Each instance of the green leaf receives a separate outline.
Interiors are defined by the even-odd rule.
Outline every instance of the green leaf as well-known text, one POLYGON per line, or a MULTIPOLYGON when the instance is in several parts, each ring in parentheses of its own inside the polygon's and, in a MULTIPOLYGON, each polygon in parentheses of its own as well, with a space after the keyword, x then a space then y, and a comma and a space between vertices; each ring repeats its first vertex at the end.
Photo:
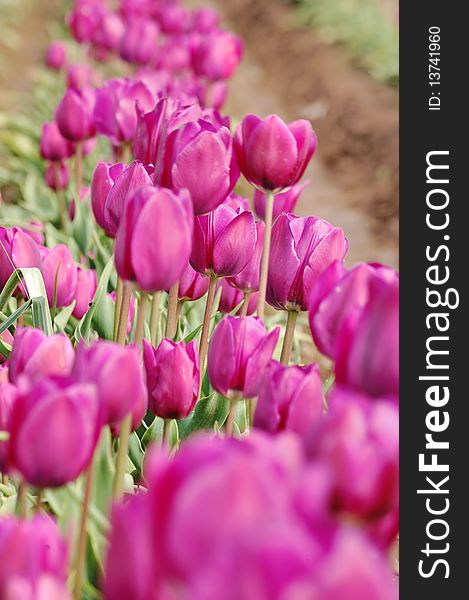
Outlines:
POLYGON ((91 219, 91 211, 87 199, 84 200, 77 198, 78 194, 75 194, 75 216, 73 221, 72 232, 74 238, 83 254, 86 255, 88 251, 88 247, 91 233, 94 225, 91 219))
POLYGON ((93 327, 101 338, 109 340, 113 340, 114 332, 114 320, 115 304, 111 298, 106 294, 105 294, 96 308, 92 318, 92 325, 93 327))
POLYGON ((197 403, 193 412, 186 419, 178 420, 179 435, 181 439, 185 439, 194 432, 203 429, 213 429, 215 422, 222 423, 227 419, 229 408, 229 400, 213 392, 210 396, 200 399, 197 403))
POLYGON ((23 304, 3 322, 0 326, 0 334, 7 330, 10 326, 14 324, 21 315, 31 306, 32 302, 33 301, 29 300, 23 304))
POLYGON ((97 308, 102 301, 107 291, 109 279, 113 265, 113 258, 111 257, 102 273, 92 302, 89 309, 77 325, 74 336, 77 342, 83 340, 88 343, 90 339, 92 319, 97 308))
POLYGON ((60 332, 64 332, 67 324, 72 314, 76 304, 75 299, 70 305, 65 307, 55 316, 54 320, 54 324, 60 332))

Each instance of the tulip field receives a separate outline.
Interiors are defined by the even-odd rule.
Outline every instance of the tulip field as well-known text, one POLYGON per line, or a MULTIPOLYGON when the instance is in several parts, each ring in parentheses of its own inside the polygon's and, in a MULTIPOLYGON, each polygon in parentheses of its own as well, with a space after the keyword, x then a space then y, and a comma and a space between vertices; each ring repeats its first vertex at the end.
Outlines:
POLYGON ((398 413, 398 273, 379 262, 344 264, 350 247, 346 228, 317 214, 298 216, 295 209, 308 183, 303 176, 321 143, 310 120, 249 113, 237 120, 224 109, 230 94, 230 82, 245 54, 243 39, 226 28, 215 8, 174 0, 76 0, 56 16, 54 35, 34 72, 35 111, 19 118, 0 115, 0 125, 7 125, 0 141, 10 151, 0 166, 0 401, 0 600, 391 600, 398 597, 399 464, 398 413), (304 344, 318 361, 305 364, 304 344))

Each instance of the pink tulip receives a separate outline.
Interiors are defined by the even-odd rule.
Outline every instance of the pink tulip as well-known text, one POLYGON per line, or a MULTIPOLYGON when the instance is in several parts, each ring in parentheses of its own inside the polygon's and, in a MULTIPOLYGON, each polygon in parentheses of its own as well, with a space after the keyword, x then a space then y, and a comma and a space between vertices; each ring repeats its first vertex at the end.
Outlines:
POLYGON ((272 433, 285 430, 295 431, 301 435, 307 433, 321 418, 323 407, 322 381, 318 367, 314 364, 306 367, 288 366, 272 361, 270 364, 260 391, 254 419, 254 426, 272 433))
POLYGON ((104 205, 104 221, 106 224, 106 228, 112 235, 112 237, 116 235, 122 216, 126 202, 135 190, 143 186, 148 186, 152 185, 152 181, 143 165, 140 161, 135 161, 119 175, 116 178, 113 185, 108 192, 104 205))
POLYGON ((60 131, 63 136, 69 140, 75 142, 81 142, 95 135, 96 131, 93 123, 92 114, 94 102, 94 91, 87 89, 79 91, 68 87, 63 97, 56 110, 55 117, 60 131))
POLYGON ((249 211, 238 212, 227 205, 223 204, 207 215, 196 217, 194 221, 194 228, 193 247, 190 261, 194 269, 203 275, 215 275, 219 277, 226 277, 236 275, 243 270, 253 255, 256 244, 257 233, 253 214, 249 211))
POLYGON ((11 413, 9 426, 10 436, 8 447, 8 460, 11 470, 20 474, 28 484, 38 487, 58 487, 77 478, 89 464, 97 441, 101 424, 101 416, 94 386, 87 384, 77 384, 66 378, 56 379, 44 378, 33 383, 24 381, 18 391, 18 396, 11 413))
POLYGON ((211 338, 208 354, 208 373, 210 381, 215 390, 227 397, 237 395, 246 398, 251 398, 258 395, 265 374, 278 340, 279 328, 277 327, 269 333, 260 319, 253 317, 236 317, 226 316, 218 324, 211 338))
POLYGON ((144 363, 146 372, 149 398, 149 408, 156 415, 165 419, 175 418, 180 419, 187 417, 194 407, 198 397, 200 382, 200 373, 198 352, 196 342, 191 342, 187 345, 183 342, 176 343, 171 340, 164 338, 155 350, 150 343, 144 340, 143 351, 144 363))
POLYGON ((76 303, 72 314, 75 318, 80 319, 85 315, 89 308, 95 294, 97 287, 97 282, 96 271, 89 269, 89 270, 78 268, 77 271, 77 283, 75 295, 75 299, 76 303))
POLYGON ((28 520, 4 516, 0 517, 0 555, 2 559, 0 563, 0 598, 7 600, 70 600, 71 597, 67 589, 68 552, 67 543, 60 533, 58 528, 50 516, 40 514, 28 520))
POLYGON ((128 62, 143 65, 150 63, 157 55, 159 43, 159 30, 156 24, 148 20, 140 19, 133 19, 126 23, 126 27, 121 40, 119 50, 121 58, 128 62))
POLYGON ((50 307, 55 304, 56 308, 60 308, 70 305, 75 296, 78 278, 76 265, 68 247, 62 243, 49 250, 44 248, 43 264, 42 271, 49 303, 50 307))
POLYGON ((44 123, 42 127, 40 145, 41 158, 52 161, 59 161, 68 158, 74 154, 75 150, 75 145, 61 135, 57 122, 53 121, 44 123))
MULTIPOLYGON (((304 189, 309 185, 310 181, 306 181, 301 184, 294 185, 287 191, 275 196, 273 208, 273 221, 275 221, 282 212, 287 213, 293 213, 299 198, 304 189)), ((257 189, 256 188, 254 198, 254 207, 256 215, 263 220, 265 219, 265 213, 266 197, 265 193, 257 189)))
POLYGON ((201 275, 193 269, 191 265, 187 264, 179 280, 178 299, 185 301, 194 301, 204 296, 208 289, 209 285, 209 279, 201 275))
POLYGON ((67 21, 73 36, 78 43, 82 43, 91 41, 95 30, 99 22, 102 9, 98 2, 92 0, 86 1, 81 1, 76 3, 73 10, 68 16, 67 21))
POLYGON ((51 376, 68 376, 71 372, 75 356, 73 347, 67 336, 62 334, 47 336, 40 330, 35 328, 18 328, 15 334, 14 343, 9 362, 9 377, 11 382, 17 384, 23 375, 32 380, 37 380, 51 376))
POLYGON ((197 98, 201 106, 205 108, 212 108, 215 110, 220 110, 225 103, 228 91, 228 86, 226 81, 221 80, 212 82, 203 80, 199 80, 195 90, 197 98))
POLYGON ((42 262, 38 246, 28 234, 19 228, 15 227, 11 228, 0 227, 0 287, 3 288, 9 278, 12 274, 15 268, 31 268, 35 267, 42 268, 42 262))
POLYGON ((93 214, 97 223, 105 232, 110 237, 114 237, 112 232, 115 228, 108 221, 105 216, 105 205, 109 192, 115 183, 118 177, 128 168, 124 163, 117 163, 113 164, 108 162, 100 161, 97 164, 92 176, 91 189, 91 206, 93 214))
POLYGON ((254 251, 245 267, 236 275, 229 278, 229 283, 240 290, 251 294, 259 289, 259 280, 260 266, 264 236, 265 226, 263 222, 256 222, 257 238, 254 251))
POLYGON ((56 70, 61 70, 65 64, 67 59, 67 50, 65 44, 60 41, 56 40, 51 42, 48 46, 46 50, 45 62, 47 66, 51 69, 56 70))
POLYGON ((65 190, 69 184, 69 172, 68 168, 64 162, 52 162, 47 165, 45 172, 45 182, 49 188, 55 191, 61 190, 65 190))
POLYGON ((213 30, 218 29, 220 19, 217 11, 211 8, 202 7, 195 10, 193 16, 193 29, 200 33, 208 33, 213 30))
POLYGON ((376 265, 362 263, 357 265, 351 270, 347 272, 340 263, 335 263, 322 274, 313 290, 309 302, 309 309, 310 325, 314 340, 320 351, 331 358, 335 359, 337 341, 340 337, 341 329, 349 317, 360 312, 368 302, 371 280, 378 279, 393 285, 397 282, 397 274, 392 269, 376 265))
MULTIPOLYGON (((135 314, 135 300, 132 294, 130 301, 129 311, 126 329, 126 336, 129 336, 132 330, 133 323, 135 314)), ((116 302, 116 291, 112 291, 108 296, 109 296, 115 305, 116 302)))
MULTIPOLYGON (((222 279, 218 285, 223 289, 220 298, 219 309, 223 314, 232 313, 235 308, 243 303, 244 295, 241 291, 230 284, 228 279, 222 279)), ((257 303, 258 293, 254 292, 249 294, 248 299, 248 303, 246 315, 251 315, 255 312, 257 303)), ((242 308, 239 308, 235 315, 241 314, 242 308)))
POLYGON ((190 197, 183 191, 176 194, 166 189, 147 186, 139 189, 128 199, 125 205, 121 223, 116 237, 115 258, 117 272, 122 279, 129 281, 136 281, 142 290, 149 292, 163 291, 169 289, 182 275, 190 256, 192 241, 193 219, 190 197))
POLYGON ((179 190, 185 188, 189 190, 194 206, 195 215, 202 215, 212 210, 224 201, 233 188, 239 177, 239 171, 232 150, 232 138, 229 129, 224 126, 216 126, 205 120, 200 119, 196 122, 189 122, 168 136, 166 147, 164 169, 161 180, 163 185, 179 190))
POLYGON ((135 346, 128 346, 124 347, 110 342, 98 341, 90 347, 80 346, 78 350, 73 375, 78 381, 97 385, 98 400, 103 408, 103 417, 105 422, 111 425, 120 423, 126 415, 135 410, 140 417, 136 423, 139 424, 147 409, 147 392, 140 362, 139 352, 135 346))
POLYGON ((299 120, 286 125, 277 115, 271 115, 263 120, 254 115, 250 114, 243 119, 242 123, 237 129, 234 138, 234 147, 241 172, 252 185, 261 190, 278 192, 287 189, 299 181, 316 149, 317 139, 309 121, 299 120))
POLYGON ((158 67, 174 73, 179 73, 189 68, 191 63, 191 56, 190 47, 185 37, 181 36, 172 36, 165 41, 161 48, 161 53, 158 59, 158 67))
POLYGON ((336 344, 336 377, 338 382, 372 396, 398 395, 399 385, 399 287, 397 279, 392 283, 378 279, 370 281, 369 300, 360 312, 349 315, 341 330, 336 344))
POLYGON ((125 29, 125 25, 122 19, 118 14, 106 10, 100 15, 99 22, 93 33, 92 42, 95 47, 101 50, 115 52, 119 50, 120 45, 125 29))
POLYGON ((194 53, 193 64, 195 73, 208 79, 214 81, 230 78, 234 73, 242 57, 243 51, 243 45, 241 40, 231 32, 223 31, 216 31, 203 36, 194 53))
POLYGON ((93 85, 93 82, 95 78, 95 74, 92 68, 86 64, 75 64, 69 66, 67 70, 67 87, 79 92, 93 85))
POLYGON ((247 198, 239 195, 232 193, 224 200, 223 204, 229 206, 238 212, 246 211, 250 210, 249 202, 247 198))
POLYGON ((167 3, 162 5, 160 10, 157 10, 155 15, 163 33, 171 35, 172 34, 176 34, 183 33, 189 29, 191 22, 191 13, 187 8, 176 2, 174 3, 167 3))
POLYGON ((148 89, 142 82, 123 79, 115 79, 107 81, 103 87, 97 90, 93 116, 96 129, 100 133, 107 136, 115 146, 132 141, 135 135, 137 124, 137 117, 135 104, 138 100, 140 108, 146 111, 151 109, 154 104, 154 97, 148 89))
MULTIPOLYGON (((17 396, 17 387, 9 383, 2 382, 0 385, 0 431, 8 432, 9 428, 9 421, 12 408, 17 396)), ((5 473, 8 469, 7 460, 8 446, 8 442, 0 440, 0 472, 5 473)))
POLYGON ((289 310, 306 310, 306 304, 312 289, 316 284, 321 274, 336 260, 343 261, 348 248, 348 243, 341 228, 335 228, 327 222, 316 217, 296 217, 295 215, 282 213, 272 227, 272 236, 266 298, 268 303, 275 308, 289 310))

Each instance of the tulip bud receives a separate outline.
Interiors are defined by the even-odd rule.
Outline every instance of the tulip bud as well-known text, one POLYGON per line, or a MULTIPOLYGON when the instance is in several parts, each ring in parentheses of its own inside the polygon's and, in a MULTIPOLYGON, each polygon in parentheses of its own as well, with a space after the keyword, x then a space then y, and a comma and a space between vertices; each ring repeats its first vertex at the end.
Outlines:
POLYGON ((56 308, 60 308, 70 305, 75 296, 77 283, 77 268, 70 251, 68 247, 63 244, 59 244, 52 249, 44 249, 43 266, 42 272, 50 307, 55 304, 56 308))
POLYGON ((220 19, 217 11, 211 8, 199 8, 194 11, 193 20, 193 29, 200 33, 207 33, 218 28, 220 19))
POLYGON ((203 37, 194 52, 193 65, 195 73, 208 79, 214 81, 231 78, 241 59, 243 52, 243 45, 241 40, 231 32, 223 31, 216 31, 203 37))
MULTIPOLYGON (((130 299, 130 303, 128 316, 126 330, 126 336, 129 336, 132 330, 135 312, 135 300, 133 294, 130 299)), ((108 296, 110 297, 114 304, 116 304, 116 298, 117 296, 116 291, 112 291, 108 296)))
POLYGON ((214 389, 226 397, 240 395, 245 398, 252 398, 258 395, 262 381, 278 340, 279 328, 277 327, 269 333, 261 320, 255 317, 236 317, 226 316, 218 324, 211 338, 208 353, 208 372, 210 381, 214 389))
POLYGON ((94 73, 93 69, 89 65, 85 64, 77 64, 73 65, 70 65, 67 71, 67 87, 79 92, 93 85, 94 73))
POLYGON ((42 268, 42 262, 38 246, 29 235, 17 227, 9 228, 0 227, 0 287, 2 288, 12 274, 15 268, 31 268, 33 267, 42 268))
POLYGON ((159 30, 156 24, 150 20, 138 19, 133 19, 126 23, 126 27, 121 39, 119 51, 122 59, 130 63, 145 65, 155 58, 158 51, 159 37, 159 30))
POLYGON ((123 163, 118 163, 112 164, 100 160, 97 164, 92 176, 91 189, 91 206, 93 214, 97 223, 105 232, 110 237, 114 237, 111 232, 114 228, 110 227, 108 222, 105 217, 105 205, 108 194, 117 179, 128 167, 123 163))
POLYGON ((234 138, 234 147, 241 172, 251 184, 261 190, 278 192, 287 189, 299 181, 316 149, 317 139, 309 121, 299 120, 286 125, 277 115, 271 115, 263 120, 251 114, 245 117, 236 131, 234 138))
POLYGON ((78 348, 73 374, 77 380, 86 383, 94 383, 97 387, 98 399, 103 409, 103 417, 105 422, 110 425, 120 423, 125 416, 136 409, 140 417, 137 422, 136 427, 140 423, 147 409, 147 392, 143 376, 138 349, 134 346, 122 346, 109 342, 97 341, 90 348, 83 345, 78 348))
POLYGON ((191 14, 189 10, 176 2, 172 3, 165 3, 159 10, 157 7, 156 17, 163 33, 171 35, 174 34, 183 33, 189 29, 191 22, 191 14))
POLYGON ((177 195, 168 189, 145 186, 135 191, 125 204, 121 223, 116 237, 115 256, 116 268, 120 277, 125 280, 136 281, 142 290, 152 293, 169 289, 181 276, 188 262, 191 250, 193 223, 192 207, 188 194, 183 190, 177 195))
POLYGON ((75 142, 80 142, 94 136, 96 132, 93 124, 92 113, 94 101, 94 92, 88 89, 80 91, 74 89, 68 88, 63 97, 56 110, 55 117, 60 131, 63 136, 68 139, 75 142))
POLYGON ((11 470, 20 474, 28 484, 38 487, 59 487, 77 478, 89 464, 97 442, 101 425, 101 418, 94 385, 77 384, 66 378, 56 379, 48 378, 32 382, 22 381, 10 417, 10 437, 8 447, 8 459, 11 470))
POLYGON ((40 145, 41 158, 52 161, 59 161, 68 158, 74 154, 75 150, 75 145, 62 136, 56 122, 52 121, 53 122, 44 123, 42 127, 40 145))
POLYGON ((239 177, 239 171, 232 150, 232 138, 229 129, 223 126, 217 127, 207 121, 200 119, 196 122, 190 122, 168 136, 162 179, 163 185, 179 190, 184 188, 189 190, 194 206, 194 214, 201 215, 207 213, 215 208, 224 201, 233 188, 239 177))
POLYGON ((75 295, 75 301, 76 303, 72 314, 75 318, 80 319, 85 315, 89 308, 95 294, 97 287, 97 282, 96 271, 91 269, 87 270, 77 267, 77 283, 75 295))
POLYGON ((257 238, 254 250, 246 266, 237 274, 229 278, 229 284, 244 292, 247 292, 253 296, 252 292, 256 291, 257 292, 259 288, 259 281, 260 265, 262 254, 265 226, 263 222, 256 222, 257 238))
POLYGON ((191 63, 191 56, 190 47, 185 37, 174 36, 167 39, 161 48, 160 56, 158 58, 158 68, 162 69, 166 69, 171 72, 176 73, 183 71, 189 68, 191 63))
POLYGON ((399 285, 397 279, 392 283, 378 278, 370 281, 369 299, 361 311, 350 314, 340 331, 336 344, 336 377, 338 382, 374 397, 398 395, 399 385, 399 285))
MULTIPOLYGON (((301 184, 295 185, 285 192, 276 195, 274 199, 273 212, 273 221, 275 221, 282 212, 287 213, 293 213, 299 198, 304 189, 309 185, 310 181, 306 181, 301 184)), ((254 198, 254 207, 256 215, 261 219, 265 221, 265 213, 266 197, 265 193, 257 189, 256 188, 254 198)))
POLYGON ((187 301, 194 301, 204 296, 208 289, 209 285, 209 279, 202 276, 193 269, 190 264, 187 264, 179 280, 178 297, 180 300, 187 301))
POLYGON ((107 225, 107 230, 115 237, 119 226, 126 201, 132 194, 139 187, 152 185, 152 181, 143 165, 140 161, 135 161, 116 178, 114 183, 108 193, 104 206, 104 220, 107 225))
POLYGON ((244 269, 254 253, 257 237, 257 232, 253 214, 249 211, 238 212, 227 205, 222 204, 207 215, 199 216, 194 219, 194 232, 192 253, 190 258, 191 264, 195 270, 204 275, 215 275, 219 277, 226 277, 236 275, 244 269))
POLYGON ((67 21, 74 39, 79 43, 89 42, 92 38, 99 21, 102 8, 95 3, 89 2, 78 2, 68 16, 67 21))
POLYGON ((63 190, 67 188, 69 184, 69 170, 64 162, 52 162, 47 165, 45 172, 45 181, 48 187, 54 191, 63 190))
POLYGON ((254 420, 254 426, 272 433, 286 430, 293 431, 301 435, 307 433, 318 421, 322 415, 323 403, 322 383, 318 367, 313 364, 305 367, 293 366, 285 366, 273 360, 269 366, 259 394, 254 420))
POLYGON ((40 330, 35 328, 18 328, 15 335, 13 348, 9 360, 9 377, 11 382, 16 384, 20 381, 20 376, 24 375, 31 380, 37 380, 51 376, 65 376, 70 375, 75 356, 73 347, 67 336, 63 334, 47 336, 40 330))
MULTIPOLYGON (((0 383, 0 431, 5 432, 9 432, 9 420, 13 405, 16 399, 17 393, 16 386, 8 383, 0 383)), ((7 462, 8 442, 0 440, 0 472, 6 472, 8 468, 7 462)))
POLYGON ((101 14, 98 25, 93 33, 92 40, 94 46, 105 51, 118 51, 125 29, 125 25, 121 17, 115 13, 110 11, 106 11, 101 14))
POLYGON ((68 551, 67 544, 50 515, 40 514, 29 520, 3 515, 0 519, 0 555, 2 559, 0 566, 0 599, 5 600, 70 600, 71 598, 67 589, 68 563, 68 551))
POLYGON ((143 352, 144 362, 146 372, 149 398, 149 408, 156 415, 165 419, 174 418, 181 419, 187 417, 194 407, 198 396, 200 383, 200 375, 199 360, 196 341, 191 342, 186 345, 183 341, 177 343, 165 338, 155 350, 150 343, 144 340, 143 352))
POLYGON ((67 59, 67 54, 66 47, 64 43, 60 41, 52 41, 47 48, 46 52, 45 61, 46 65, 51 69, 56 70, 61 70, 65 64, 67 59))
MULTIPOLYGON (((219 307, 220 312, 225 314, 232 313, 235 308, 243 303, 244 295, 241 291, 230 284, 228 279, 222 279, 219 284, 222 290, 220 298, 219 307)), ((258 292, 253 292, 248 295, 248 303, 246 315, 250 315, 254 313, 256 309, 258 296, 258 292)), ((235 314, 237 315, 241 314, 242 305, 235 314)))
POLYGON ((224 81, 217 81, 211 82, 203 81, 199 81, 196 87, 196 95, 201 106, 205 108, 212 108, 215 110, 220 110, 225 103, 228 91, 228 84, 224 81))
POLYGON ((275 308, 287 310, 306 310, 306 303, 321 274, 336 260, 343 261, 348 248, 348 243, 344 236, 342 229, 334 227, 327 222, 316 217, 298 217, 294 215, 282 213, 273 225, 266 299, 269 304, 275 308))

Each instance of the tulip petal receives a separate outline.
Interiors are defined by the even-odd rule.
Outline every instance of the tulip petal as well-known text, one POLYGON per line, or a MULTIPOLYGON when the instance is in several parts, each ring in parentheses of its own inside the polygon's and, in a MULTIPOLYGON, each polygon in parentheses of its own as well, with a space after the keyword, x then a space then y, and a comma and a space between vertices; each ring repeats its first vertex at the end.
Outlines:
POLYGON ((230 222, 223 231, 215 242, 213 250, 213 260, 214 272, 221 277, 234 276, 243 270, 253 255, 256 243, 257 236, 257 232, 253 214, 249 211, 244 211, 230 222))
POLYGON ((230 384, 235 373, 235 358, 234 337, 232 328, 227 318, 225 318, 219 323, 214 332, 211 339, 208 352, 208 373, 210 381, 214 389, 223 395, 227 396, 230 388, 230 384))
POLYGON ((244 398, 253 398, 257 396, 268 366, 270 362, 278 340, 280 328, 276 327, 262 340, 255 351, 247 362, 244 385, 244 398))

